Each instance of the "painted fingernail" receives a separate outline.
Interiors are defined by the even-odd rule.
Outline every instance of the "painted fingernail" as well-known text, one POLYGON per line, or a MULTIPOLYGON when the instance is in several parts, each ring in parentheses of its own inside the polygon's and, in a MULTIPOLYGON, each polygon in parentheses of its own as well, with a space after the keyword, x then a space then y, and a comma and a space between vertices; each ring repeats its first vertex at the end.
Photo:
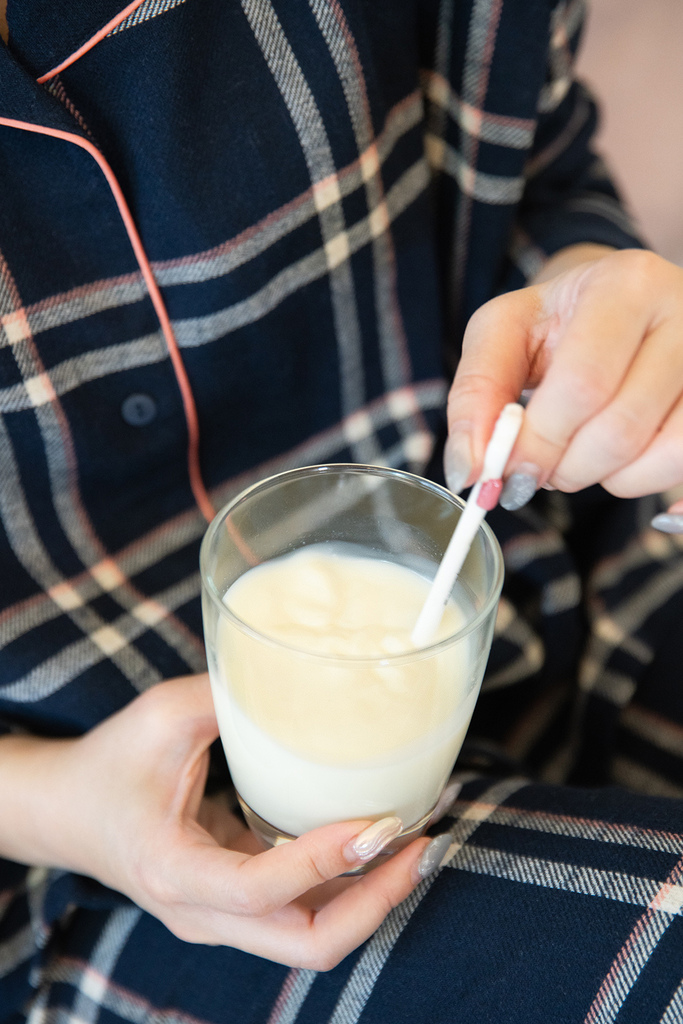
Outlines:
POLYGON ((416 865, 416 881, 422 880, 441 867, 453 841, 453 837, 449 833, 445 833, 434 838, 425 849, 416 865))
POLYGON ((472 464, 469 441, 466 436, 459 434, 448 438, 444 452, 444 470, 447 486, 452 493, 458 494, 462 491, 471 472, 472 464))
POLYGON ((394 839, 400 834, 403 828, 403 824, 400 818, 393 816, 381 819, 368 827, 352 840, 345 848, 343 852, 345 857, 350 864, 359 861, 365 863, 372 859, 394 839))
POLYGON ((669 513, 660 513, 651 520, 651 526, 660 531, 671 534, 676 534, 683 533, 683 514, 669 513))
POLYGON ((538 480, 540 476, 540 468, 529 463, 523 463, 518 468, 505 482, 500 500, 501 506, 510 511, 515 511, 526 505, 534 495, 538 487, 538 480))

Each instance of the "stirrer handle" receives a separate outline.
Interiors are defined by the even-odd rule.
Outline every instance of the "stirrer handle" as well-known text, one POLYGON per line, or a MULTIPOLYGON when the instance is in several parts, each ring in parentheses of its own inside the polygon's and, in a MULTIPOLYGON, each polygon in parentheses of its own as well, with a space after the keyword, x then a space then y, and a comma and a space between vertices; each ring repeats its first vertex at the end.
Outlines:
POLYGON ((447 602, 457 577, 463 565, 478 529, 488 509, 495 507, 500 490, 501 478, 522 424, 523 407, 516 403, 509 403, 501 411, 486 449, 482 473, 473 488, 442 559, 410 638, 417 648, 426 646, 436 634, 447 602), (493 485, 494 503, 486 493, 492 488, 486 485, 493 485), (482 487, 485 491, 480 503, 482 487))

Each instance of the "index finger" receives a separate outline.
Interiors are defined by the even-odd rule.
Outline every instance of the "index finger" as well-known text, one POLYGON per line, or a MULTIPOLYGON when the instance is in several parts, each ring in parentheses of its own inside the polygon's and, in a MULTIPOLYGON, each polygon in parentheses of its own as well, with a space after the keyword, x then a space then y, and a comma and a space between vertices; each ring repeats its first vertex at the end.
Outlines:
POLYGON ((310 889, 371 860, 397 837, 403 827, 399 818, 389 817, 376 822, 351 821, 328 825, 255 855, 222 849, 206 834, 189 832, 190 841, 177 846, 172 862, 167 865, 168 874, 186 902, 209 907, 229 914, 248 917, 264 917, 282 908, 310 889))
POLYGON ((516 402, 530 379, 534 360, 533 329, 541 313, 539 289, 531 287, 494 298, 477 310, 468 323, 463 342, 462 354, 448 398, 448 417, 449 435, 444 460, 449 487, 456 493, 476 480, 482 468, 484 452, 501 409, 509 402, 516 402))

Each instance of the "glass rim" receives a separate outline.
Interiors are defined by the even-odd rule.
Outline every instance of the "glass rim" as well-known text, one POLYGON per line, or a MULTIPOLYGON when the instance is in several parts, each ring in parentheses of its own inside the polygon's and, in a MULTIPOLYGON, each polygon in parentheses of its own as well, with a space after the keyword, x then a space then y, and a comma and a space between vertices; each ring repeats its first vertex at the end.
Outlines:
POLYGON ((494 561, 494 574, 488 593, 481 607, 470 621, 458 632, 435 642, 405 652, 372 656, 328 654, 300 648, 259 631, 236 615, 224 602, 207 567, 208 553, 215 535, 230 513, 257 493, 289 479, 320 474, 356 473, 363 476, 373 475, 389 479, 397 479, 434 493, 462 512, 466 502, 441 485, 406 470, 356 463, 333 463, 329 462, 285 470, 262 479, 242 490, 217 511, 205 533, 200 546, 200 572, 202 588, 217 609, 220 616, 230 621, 242 632, 267 645, 316 660, 354 664, 367 663, 398 664, 402 662, 433 655, 463 641, 480 626, 498 600, 502 589, 504 574, 503 556, 498 540, 488 524, 484 521, 479 525, 477 535, 481 531, 492 553, 494 561))

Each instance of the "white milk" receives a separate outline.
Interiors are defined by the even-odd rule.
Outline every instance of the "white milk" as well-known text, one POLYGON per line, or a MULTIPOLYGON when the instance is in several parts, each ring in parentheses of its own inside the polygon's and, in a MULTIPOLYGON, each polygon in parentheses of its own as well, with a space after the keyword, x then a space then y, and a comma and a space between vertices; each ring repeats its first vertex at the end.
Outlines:
MULTIPOLYGON (((345 553, 342 545, 322 544, 309 546, 248 571, 231 586, 223 601, 238 618, 262 635, 257 636, 221 616, 214 651, 209 650, 213 693, 221 734, 234 783, 243 800, 268 823, 294 836, 323 824, 340 820, 398 815, 407 828, 422 818, 435 805, 458 753, 473 709, 484 664, 475 664, 469 637, 433 654, 414 652, 409 636, 430 584, 423 577, 395 563, 345 553)), ((452 636, 473 613, 452 602, 447 606, 439 637, 452 636)))

